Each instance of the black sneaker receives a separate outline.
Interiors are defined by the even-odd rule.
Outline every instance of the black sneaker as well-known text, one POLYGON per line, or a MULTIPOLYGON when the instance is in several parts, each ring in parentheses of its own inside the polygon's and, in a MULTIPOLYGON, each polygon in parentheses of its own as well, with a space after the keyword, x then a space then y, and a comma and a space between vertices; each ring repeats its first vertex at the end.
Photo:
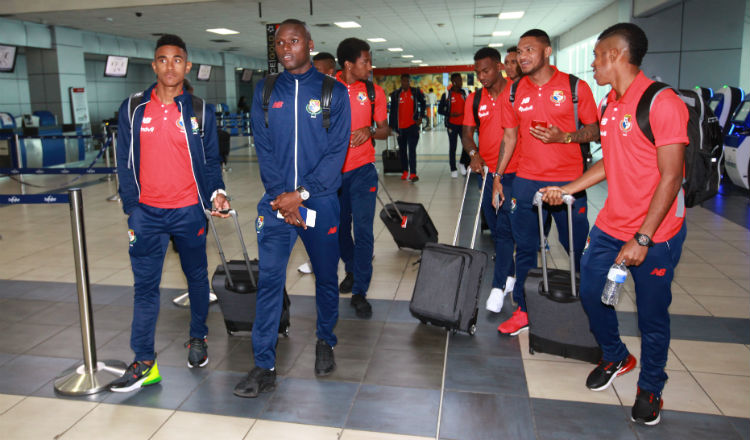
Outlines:
POLYGON ((161 378, 156 361, 155 359, 152 365, 148 365, 141 361, 136 361, 131 364, 120 378, 116 379, 109 384, 109 390, 113 392, 129 392, 145 386, 152 385, 160 382, 161 378))
POLYGON ((591 372, 588 376, 586 381, 586 385, 590 390, 597 391, 601 391, 608 388, 615 378, 628 372, 634 369, 637 363, 636 358, 629 353, 625 358, 619 362, 607 362, 601 359, 598 365, 591 372))
POLYGON ((205 338, 195 338, 191 337, 189 341, 184 344, 189 349, 188 356, 188 360, 187 364, 189 368, 199 367, 203 367, 208 364, 209 359, 207 353, 207 344, 205 338))
POLYGON ((639 388, 638 386, 636 399, 631 414, 631 420, 634 422, 651 426, 658 424, 660 421, 660 411, 663 406, 663 400, 654 393, 639 388))
POLYGON ((356 294, 351 297, 350 305, 355 308, 355 312, 357 317, 363 319, 368 319, 372 317, 372 308, 370 304, 364 295, 356 294))
POLYGON ((345 277, 344 280, 340 283, 339 288, 339 292, 343 294, 346 293, 351 293, 353 288, 354 279, 353 278, 353 273, 349 272, 347 272, 345 277))
POLYGON ((256 366, 250 371, 246 377, 235 386, 233 394, 239 397, 248 398, 253 398, 257 397, 259 393, 272 391, 275 389, 276 375, 276 371, 262 368, 256 366))
POLYGON ((315 375, 320 377, 330 375, 335 370, 336 366, 334 358, 333 347, 332 347, 322 339, 318 339, 316 347, 315 375))

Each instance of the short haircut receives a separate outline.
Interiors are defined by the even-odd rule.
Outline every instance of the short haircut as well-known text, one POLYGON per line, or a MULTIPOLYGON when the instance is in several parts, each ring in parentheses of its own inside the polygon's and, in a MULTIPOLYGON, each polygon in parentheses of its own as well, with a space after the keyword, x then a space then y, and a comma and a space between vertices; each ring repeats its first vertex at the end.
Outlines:
POLYGON ((551 46, 551 41, 548 34, 544 31, 539 29, 531 29, 522 34, 520 38, 530 37, 534 37, 541 41, 541 42, 547 46, 551 46))
POLYGON ((402 80, 404 78, 410 79, 410 75, 407 73, 402 73, 401 76, 402 80))
POLYGON ((474 56, 474 62, 482 59, 489 58, 493 61, 497 63, 501 63, 501 56, 497 49, 489 47, 483 47, 476 52, 474 56))
POLYGON ((335 65, 335 60, 334 56, 330 53, 326 52, 319 52, 319 53, 315 55, 312 59, 314 61, 320 61, 329 60, 333 62, 335 65))
POLYGON ((289 25, 300 26, 304 28, 306 36, 308 40, 312 40, 311 31, 309 27, 306 22, 296 19, 291 18, 283 21, 279 25, 275 32, 274 36, 277 36, 280 28, 285 25, 289 25))
POLYGON ((604 30, 599 36, 597 40, 600 41, 613 36, 621 36, 627 42, 630 54, 629 63, 639 67, 648 49, 648 40, 644 31, 637 25, 630 23, 618 23, 604 30))
POLYGON ((156 50, 163 46, 176 46, 182 49, 187 55, 187 50, 185 42, 178 36, 173 34, 163 34, 157 41, 155 49, 156 50))
POLYGON ((514 45, 514 46, 509 47, 506 51, 507 54, 513 53, 517 53, 518 51, 518 47, 514 45))
POLYGON ((343 40, 339 44, 336 52, 339 66, 344 69, 344 63, 348 61, 354 64, 362 56, 362 52, 370 52, 370 47, 368 43, 358 38, 351 37, 343 40))
POLYGON ((457 72, 453 72, 450 77, 451 81, 453 81, 455 77, 461 78, 461 74, 457 72))

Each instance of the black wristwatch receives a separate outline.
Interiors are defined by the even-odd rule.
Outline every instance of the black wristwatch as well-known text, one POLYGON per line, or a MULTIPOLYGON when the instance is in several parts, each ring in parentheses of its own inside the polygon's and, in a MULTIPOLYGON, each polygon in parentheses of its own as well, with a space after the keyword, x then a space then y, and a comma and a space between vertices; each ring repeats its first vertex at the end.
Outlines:
POLYGON ((654 243, 650 237, 644 234, 638 233, 637 233, 633 236, 636 241, 640 246, 649 247, 653 247, 654 243))

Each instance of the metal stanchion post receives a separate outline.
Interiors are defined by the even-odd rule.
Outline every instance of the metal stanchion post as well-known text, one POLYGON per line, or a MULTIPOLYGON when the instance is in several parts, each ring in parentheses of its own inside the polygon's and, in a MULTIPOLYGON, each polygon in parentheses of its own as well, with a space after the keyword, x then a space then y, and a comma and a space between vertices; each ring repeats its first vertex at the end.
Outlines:
MULTIPOLYGON (((105 162, 107 167, 112 167, 111 162, 110 153, 110 149, 106 147, 106 141, 102 146, 102 148, 105 148, 104 156, 105 158, 105 162)), ((108 173, 107 177, 107 181, 111 181, 112 179, 112 175, 108 173)), ((105 133, 105 140, 106 138, 106 131, 105 133)))
MULTIPOLYGON (((20 142, 20 138, 17 132, 14 136, 16 152, 16 168, 23 168, 22 153, 20 142)), ((23 175, 22 173, 18 175, 19 179, 21 194, 26 194, 26 192, 23 175)))
MULTIPOLYGON (((116 144, 116 134, 113 130, 111 140, 112 155, 115 169, 117 167, 116 144)), ((117 173, 115 173, 115 182, 116 186, 115 193, 106 199, 108 201, 112 201, 119 202, 120 198, 118 193, 119 187, 119 177, 117 173)))
POLYGON ((105 390, 110 382, 125 373, 126 365, 120 361, 97 361, 95 346, 94 328, 89 287, 89 283, 82 199, 80 188, 69 189, 71 218, 78 298, 83 349, 83 364, 65 372, 54 381, 54 388, 58 393, 66 395, 87 395, 97 393, 105 390))

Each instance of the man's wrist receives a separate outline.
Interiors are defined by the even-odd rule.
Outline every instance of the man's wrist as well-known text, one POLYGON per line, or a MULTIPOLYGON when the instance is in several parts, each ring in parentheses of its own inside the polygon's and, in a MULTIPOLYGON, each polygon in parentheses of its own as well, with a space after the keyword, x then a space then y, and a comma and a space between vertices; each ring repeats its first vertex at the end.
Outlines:
POLYGON ((217 195, 221 194, 222 195, 226 198, 227 196, 227 194, 225 190, 223 189, 216 189, 212 194, 210 198, 210 201, 213 202, 217 195))
POLYGON ((475 149, 471 149, 473 150, 470 150, 468 154, 469 154, 469 156, 473 158, 477 153, 479 151, 475 149))

